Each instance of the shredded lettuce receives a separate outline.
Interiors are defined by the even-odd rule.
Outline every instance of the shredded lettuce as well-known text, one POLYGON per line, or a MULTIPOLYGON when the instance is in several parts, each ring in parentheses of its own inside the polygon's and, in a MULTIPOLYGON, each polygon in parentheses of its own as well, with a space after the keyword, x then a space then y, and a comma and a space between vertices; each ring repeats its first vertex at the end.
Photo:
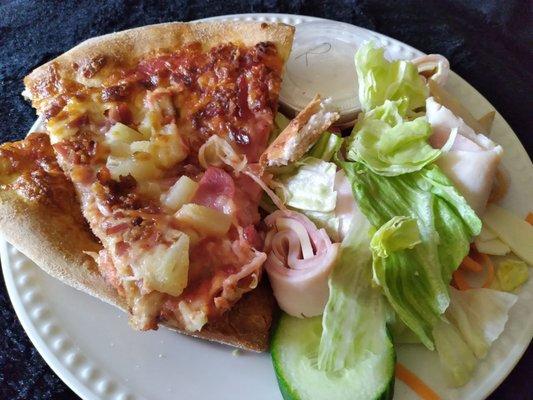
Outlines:
POLYGON ((509 311, 518 298, 512 294, 484 288, 459 291, 450 286, 451 303, 445 314, 445 319, 436 324, 433 332, 435 343, 441 362, 452 381, 453 385, 460 386, 468 382, 477 364, 477 360, 485 357, 491 345, 502 333, 508 318, 509 311))
MULTIPOLYGON (((360 216, 353 220, 348 234, 341 244, 340 253, 329 280, 330 295, 323 316, 322 325, 323 329, 318 352, 318 368, 327 371, 337 371, 356 365, 365 360, 371 360, 375 366, 387 366, 388 360, 394 356, 394 349, 387 331, 387 324, 390 320, 392 315, 385 299, 380 290, 372 285, 371 254, 369 249, 370 235, 370 225, 364 217, 360 216)), ((390 366, 389 377, 393 376, 393 362, 390 366)))
POLYGON ((373 265, 374 279, 383 289, 384 293, 402 321, 417 335, 426 347, 433 350, 432 328, 449 305, 448 285, 451 279, 451 275, 469 251, 469 245, 472 237, 479 234, 481 222, 474 212, 436 165, 427 166, 420 171, 395 177, 386 177, 375 174, 362 164, 355 162, 344 162, 337 160, 351 183, 357 203, 374 228, 379 228, 395 216, 404 216, 416 219, 421 242, 412 249, 407 248, 390 252, 386 258, 376 257, 373 265))
POLYGON ((432 148, 427 141, 432 132, 429 123, 424 115, 413 120, 404 119, 408 102, 405 97, 400 100, 394 101, 385 100, 384 104, 373 109, 360 117, 352 132, 348 147, 347 156, 350 160, 362 162, 375 173, 387 176, 393 176, 419 170, 439 157, 441 150, 432 148))
POLYGON ((372 238, 370 244, 374 259, 379 257, 384 258, 388 257, 389 253, 399 250, 410 249, 421 242, 417 223, 416 219, 402 216, 395 216, 379 228, 372 238))
POLYGON ((309 156, 321 159, 324 161, 330 161, 340 148, 342 144, 343 140, 340 136, 334 133, 330 132, 324 132, 313 146, 308 153, 309 156))
POLYGON ((413 110, 424 107, 426 98, 428 97, 429 92, 423 80, 418 73, 417 67, 409 61, 401 60, 390 62, 384 58, 384 49, 375 47, 373 43, 369 42, 360 47, 355 56, 355 62, 359 88, 359 99, 364 111, 370 110, 381 105, 387 100, 398 100, 405 97, 408 101, 407 108, 413 110))
POLYGON ((276 176, 276 194, 283 200, 286 205, 299 210, 326 212, 330 212, 334 210, 336 203, 336 194, 334 187, 336 168, 336 164, 312 157, 307 157, 297 162, 296 168, 291 172, 276 176))

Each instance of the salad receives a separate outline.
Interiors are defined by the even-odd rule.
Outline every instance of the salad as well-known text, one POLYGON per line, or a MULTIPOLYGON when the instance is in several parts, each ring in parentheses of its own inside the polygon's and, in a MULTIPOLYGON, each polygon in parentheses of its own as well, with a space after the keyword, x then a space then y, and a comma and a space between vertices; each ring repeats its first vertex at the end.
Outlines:
POLYGON ((429 381, 424 383, 396 360, 396 347, 403 343, 417 343, 438 354, 449 385, 460 386, 468 382, 476 368, 505 327, 510 309, 517 300, 516 291, 528 278, 528 265, 533 264, 533 228, 529 222, 496 205, 509 186, 500 164, 504 149, 488 137, 494 112, 477 120, 443 89, 450 68, 446 58, 433 54, 410 61, 387 61, 383 49, 367 42, 355 53, 355 68, 359 85, 359 99, 362 110, 349 135, 329 126, 336 120, 334 104, 318 97, 292 121, 279 114, 264 174, 268 187, 261 206, 268 211, 265 267, 282 314, 272 340, 272 358, 283 399, 393 399, 395 374, 423 398, 438 398, 429 381))

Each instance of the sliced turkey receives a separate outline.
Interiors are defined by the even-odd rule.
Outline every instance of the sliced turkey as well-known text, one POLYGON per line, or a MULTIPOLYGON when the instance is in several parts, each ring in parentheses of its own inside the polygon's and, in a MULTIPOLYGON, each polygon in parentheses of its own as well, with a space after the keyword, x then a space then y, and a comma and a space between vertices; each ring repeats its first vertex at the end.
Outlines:
POLYGON ((450 69, 449 61, 443 56, 438 54, 431 54, 419 57, 412 60, 412 63, 416 65, 419 73, 427 78, 434 81, 441 86, 445 84, 448 78, 449 73, 450 69))
POLYGON ((453 114, 450 110, 438 103, 431 97, 426 100, 426 116, 433 129, 433 133, 429 140, 430 144, 435 148, 443 148, 453 130, 458 130, 453 144, 448 152, 443 153, 437 162, 443 171, 454 183, 472 208, 480 215, 485 208, 494 183, 495 178, 502 155, 503 148, 484 135, 478 134, 460 118, 453 114))
POLYGON ((268 255, 264 266, 269 276, 271 285, 275 296, 281 309, 291 315, 298 317, 310 317, 322 314, 329 295, 328 278, 338 253, 339 244, 333 244, 324 229, 318 229, 305 215, 292 211, 276 211, 264 220, 269 230, 265 243, 265 251, 268 255))

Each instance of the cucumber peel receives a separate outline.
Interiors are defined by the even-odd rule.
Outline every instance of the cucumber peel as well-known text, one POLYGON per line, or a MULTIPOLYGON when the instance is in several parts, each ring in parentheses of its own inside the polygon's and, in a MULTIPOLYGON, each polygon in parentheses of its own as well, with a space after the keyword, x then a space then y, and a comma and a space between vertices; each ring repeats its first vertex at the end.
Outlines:
POLYGON ((340 252, 329 281, 330 295, 323 317, 301 319, 282 314, 273 338, 271 354, 280 390, 285 400, 348 400, 391 399, 393 395, 394 381, 395 351, 386 325, 391 319, 391 312, 380 290, 372 286, 372 258, 369 246, 369 222, 361 216, 352 220, 352 228, 341 245, 340 252))
POLYGON ((385 400, 392 399, 394 387, 394 376, 395 354, 392 345, 381 355, 369 354, 365 360, 352 367, 333 372, 319 370, 317 364, 318 348, 322 332, 321 317, 301 319, 282 314, 273 338, 271 352, 274 367, 280 390, 284 400, 363 400, 376 399, 385 400))

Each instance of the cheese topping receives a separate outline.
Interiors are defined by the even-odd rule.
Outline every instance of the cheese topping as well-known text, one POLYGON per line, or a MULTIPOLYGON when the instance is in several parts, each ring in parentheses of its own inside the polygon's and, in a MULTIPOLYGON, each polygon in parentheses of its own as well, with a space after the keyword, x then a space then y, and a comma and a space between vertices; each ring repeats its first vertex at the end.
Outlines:
MULTIPOLYGON (((154 328, 157 320, 180 314, 188 330, 200 329, 208 318, 219 316, 255 285, 246 282, 243 289, 222 291, 221 284, 231 277, 247 275, 251 261, 259 269, 263 258, 251 247, 262 245, 253 225, 259 221, 258 204, 262 193, 252 180, 239 172, 250 162, 256 162, 266 146, 275 113, 282 63, 273 44, 264 42, 249 48, 228 44, 205 51, 198 42, 173 53, 142 60, 135 66, 100 80, 98 68, 108 68, 104 62, 91 64, 72 86, 65 82, 65 87, 76 87, 76 94, 62 93, 47 103, 56 104, 47 115, 47 125, 59 163, 76 187, 86 219, 105 248, 107 269, 115 270, 118 277, 111 282, 125 297, 133 312, 132 323, 139 329, 154 328), (249 232, 250 242, 239 237, 238 229, 249 232), (205 247, 218 257, 206 259, 205 247)), ((253 283, 259 276, 255 268, 253 283)))

